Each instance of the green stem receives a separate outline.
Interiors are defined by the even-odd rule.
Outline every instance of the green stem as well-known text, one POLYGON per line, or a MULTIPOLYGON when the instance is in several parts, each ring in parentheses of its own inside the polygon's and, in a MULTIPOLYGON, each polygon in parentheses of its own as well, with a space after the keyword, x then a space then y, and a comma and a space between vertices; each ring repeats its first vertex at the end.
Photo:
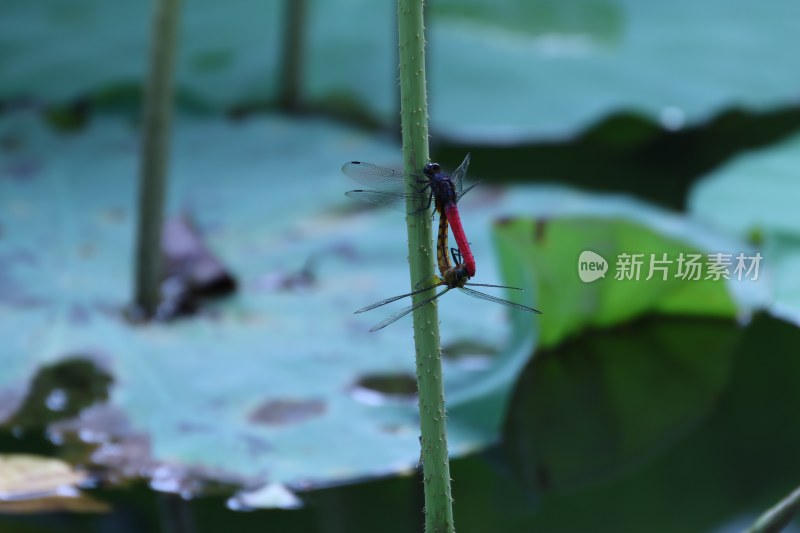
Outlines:
POLYGON ((173 94, 173 71, 180 0, 156 0, 151 49, 150 68, 144 99, 144 115, 142 151, 140 171, 135 284, 135 305, 149 317, 153 316, 159 303, 162 272, 161 238, 163 222, 173 94))
POLYGON ((757 520, 746 533, 777 533, 783 530, 800 510, 800 486, 785 498, 758 518, 757 520))
MULTIPOLYGON (((440 353, 440 346, 437 305, 431 304, 414 311, 413 320, 415 339, 421 433, 421 453, 425 496, 426 532, 454 532, 446 428, 446 417, 440 353)), ((429 160, 426 93, 423 0, 398 0, 399 66, 403 154, 406 172, 418 172, 429 160)), ((431 218, 427 216, 407 216, 411 286, 434 276, 434 254, 432 245, 431 218)), ((432 290, 413 297, 415 303, 431 296, 432 290)), ((408 182, 407 190, 413 193, 415 184, 408 182)), ((424 205, 409 206, 409 211, 416 211, 424 205)))

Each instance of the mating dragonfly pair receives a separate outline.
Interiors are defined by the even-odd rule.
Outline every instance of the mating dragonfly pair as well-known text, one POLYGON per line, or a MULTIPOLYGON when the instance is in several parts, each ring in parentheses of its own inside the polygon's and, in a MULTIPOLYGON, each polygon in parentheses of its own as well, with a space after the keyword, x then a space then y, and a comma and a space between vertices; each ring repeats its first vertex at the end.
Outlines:
POLYGON ((468 286, 491 287, 518 290, 523 289, 500 285, 469 283, 469 279, 475 276, 476 264, 460 219, 457 203, 475 184, 463 189, 463 183, 470 160, 469 153, 458 168, 451 175, 445 174, 437 163, 427 163, 420 173, 407 174, 388 168, 364 162, 350 162, 343 165, 342 173, 362 184, 375 187, 377 190, 355 190, 347 192, 347 196, 369 203, 392 207, 406 212, 408 205, 425 205, 412 214, 424 216, 432 203, 440 218, 437 241, 437 262, 441 277, 435 277, 431 283, 421 282, 424 286, 405 294, 387 298, 356 311, 360 313, 442 286, 446 288, 431 297, 400 310, 373 327, 370 331, 376 331, 389 325, 417 309, 430 303, 452 289, 457 288, 467 295, 530 312, 541 313, 536 309, 496 297, 468 288, 468 286), (457 244, 457 248, 448 249, 448 227, 451 227, 457 244), (404 192, 406 180, 410 180, 418 186, 413 193, 404 192), (450 253, 455 264, 451 264, 449 258, 450 253))

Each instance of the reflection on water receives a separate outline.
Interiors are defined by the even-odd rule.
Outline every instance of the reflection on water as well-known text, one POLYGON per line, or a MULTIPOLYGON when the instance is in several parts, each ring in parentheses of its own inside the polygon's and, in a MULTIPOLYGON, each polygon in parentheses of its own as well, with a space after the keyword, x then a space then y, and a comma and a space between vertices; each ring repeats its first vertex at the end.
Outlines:
POLYGON ((700 321, 691 318, 675 319, 651 318, 621 327, 593 332, 537 355, 519 380, 506 428, 506 448, 517 471, 531 488, 546 490, 573 488, 598 483, 616 476, 677 441, 701 423, 707 417, 726 385, 740 329, 731 321, 700 321))

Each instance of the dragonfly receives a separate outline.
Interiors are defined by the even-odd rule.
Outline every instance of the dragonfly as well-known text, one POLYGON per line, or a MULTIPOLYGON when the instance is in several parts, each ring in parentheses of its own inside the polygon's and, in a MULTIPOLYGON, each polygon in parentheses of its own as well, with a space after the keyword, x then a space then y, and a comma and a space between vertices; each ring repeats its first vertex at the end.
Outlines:
POLYGON ((374 332, 384 328, 420 308, 436 300, 446 293, 455 288, 472 297, 490 301, 524 311, 542 314, 537 309, 483 293, 470 288, 476 286, 508 289, 522 291, 523 289, 511 286, 475 283, 469 283, 470 275, 459 248, 450 249, 455 266, 450 264, 447 252, 448 244, 448 220, 446 215, 440 214, 439 228, 437 242, 437 260, 440 271, 441 277, 434 276, 433 281, 426 286, 405 294, 387 298, 358 310, 356 314, 365 312, 410 296, 422 293, 441 286, 446 288, 433 296, 404 308, 372 327, 369 332, 374 332))
POLYGON ((345 163, 341 169, 344 174, 359 183, 377 188, 377 190, 354 190, 344 193, 349 197, 365 202, 394 208, 408 213, 408 205, 425 204, 422 208, 410 214, 427 212, 433 202, 436 212, 445 217, 451 227, 459 249, 462 255, 464 268, 470 277, 474 277, 476 272, 476 264, 460 218, 457 202, 478 183, 472 184, 464 190, 463 183, 470 160, 470 155, 468 154, 460 165, 452 174, 446 174, 438 163, 431 162, 425 165, 420 173, 405 173, 389 168, 370 163, 355 161, 345 163), (405 192, 405 182, 410 179, 415 185, 414 193, 405 192))

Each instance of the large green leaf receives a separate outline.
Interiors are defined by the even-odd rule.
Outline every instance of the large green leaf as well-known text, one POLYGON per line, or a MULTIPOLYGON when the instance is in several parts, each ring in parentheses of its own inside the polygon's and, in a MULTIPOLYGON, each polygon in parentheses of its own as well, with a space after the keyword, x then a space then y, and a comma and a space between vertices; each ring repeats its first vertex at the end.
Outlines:
POLYGON ((568 136, 609 114, 623 110, 641 113, 671 129, 704 120, 730 105, 762 109, 787 101, 800 84, 800 74, 776 74, 780 60, 775 47, 791 46, 794 31, 784 17, 800 17, 799 5, 788 2, 739 2, 735 6, 721 0, 669 3, 635 0, 584 0, 567 4, 554 0, 487 2, 436 2, 443 12, 439 18, 432 7, 431 58, 431 114, 434 125, 452 135, 471 138, 505 139, 523 136, 568 136))
MULTIPOLYGON (((785 105, 794 99, 800 80, 791 50, 795 44, 795 22, 800 16, 800 6, 791 0, 746 1, 733 4, 719 0, 673 2, 668 5, 652 0, 583 0, 566 4, 557 0, 471 0, 467 2, 448 0, 431 3, 429 14, 431 119, 434 130, 452 137, 491 140, 570 136, 611 113, 626 111, 640 113, 671 128, 704 121, 726 107, 741 106, 760 110, 785 105)), ((145 69, 151 4, 144 2, 109 3, 91 0, 25 2, 6 0, 0 27, 0 78, 5 79, 0 96, 33 95, 51 102, 102 91, 118 83, 139 83, 145 69)), ((395 121, 397 104, 395 4, 391 2, 341 1, 310 2, 307 24, 303 95, 315 103, 327 101, 340 111, 346 103, 354 104, 384 123, 395 121)), ((179 86, 208 104, 228 107, 277 95, 282 21, 281 3, 197 2, 185 4, 178 65, 179 86)))
MULTIPOLYGON (((378 376, 414 376, 413 341, 409 318, 373 335, 367 329, 404 303, 356 316, 351 312, 381 298, 409 291, 405 226, 400 213, 359 210, 342 192, 354 186, 338 171, 343 161, 357 158, 399 163, 400 150, 319 120, 294 122, 275 117, 237 122, 177 119, 171 170, 170 211, 188 210, 196 219, 210 246, 238 278, 242 290, 198 315, 172 324, 132 326, 121 317, 130 297, 136 166, 139 151, 137 133, 121 120, 96 120, 83 132, 66 136, 53 132, 32 112, 22 111, 0 119, 0 333, 0 390, 4 399, 3 420, 25 431, 61 419, 58 432, 76 431, 115 446, 95 454, 96 460, 132 472, 179 472, 190 466, 213 478, 259 480, 308 485, 381 474, 412 467, 418 460, 417 407, 407 399, 354 393, 355 386, 378 376), (95 390, 95 401, 109 405, 89 407, 77 390, 95 390), (301 271, 310 272, 310 281, 291 287, 301 271), (77 410, 83 414, 78 422, 63 421, 77 410), (82 360, 90 359, 104 371, 95 371, 82 360)), ((492 346, 493 358, 479 368, 456 361, 445 365, 450 406, 466 403, 482 406, 480 425, 454 415, 449 422, 451 451, 459 455, 496 439, 513 379, 534 351, 533 330, 522 328, 511 332, 507 309, 454 292, 440 303, 444 345, 492 346)), ((500 282, 490 260, 489 231, 470 234, 483 282, 500 282)), ((487 220, 505 207, 491 204, 481 211, 487 220)), ((533 305, 533 293, 526 293, 521 301, 533 305)), ((173 487, 177 484, 159 480, 158 487, 173 487)), ((533 275, 520 263, 523 278, 533 275)))
POLYGON ((689 209, 693 216, 702 222, 740 237, 750 238, 759 242, 764 264, 769 266, 774 290, 770 296, 769 307, 771 313, 800 324, 800 278, 797 274, 800 263, 800 219, 797 215, 797 200, 800 196, 800 181, 797 176, 800 165, 800 136, 796 136, 776 146, 743 154, 707 176, 693 188, 689 201, 689 209))
POLYGON ((745 153, 707 175, 693 188, 688 204, 689 211, 703 222, 741 236, 747 236, 754 233, 775 232, 800 234, 800 219, 797 215, 797 200, 800 196, 800 181, 797 176, 800 165, 800 135, 796 135, 777 145, 745 153))
MULTIPOLYGON (((78 430, 112 446, 94 459, 128 471, 165 475, 156 486, 175 489, 170 476, 187 476, 186 471, 222 479, 269 481, 306 486, 392 472, 412 467, 418 461, 417 410, 407 399, 353 393, 355 384, 415 374, 410 319, 371 335, 366 330, 402 304, 356 316, 350 312, 380 298, 409 291, 405 226, 399 213, 356 210, 342 192, 353 186, 338 171, 343 160, 362 159, 391 164, 399 159, 399 150, 326 122, 269 117, 233 122, 181 118, 177 119, 171 169, 170 210, 192 212, 212 249, 240 280, 241 291, 195 317, 167 325, 131 326, 120 315, 131 294, 131 258, 138 140, 135 131, 120 119, 95 120, 84 132, 66 136, 53 132, 33 112, 19 111, 0 119, 0 324, 0 394, 4 399, 3 419, 27 429, 31 412, 40 425, 53 420, 31 401, 57 406, 65 417, 75 407, 83 410, 79 421, 59 421, 60 431, 78 430), (76 369, 63 363, 89 358, 99 367, 90 390, 109 405, 85 408, 86 399, 71 396, 85 374, 47 393, 48 376, 74 375, 76 369), (305 270, 306 284, 283 283, 305 270)), ((738 249, 739 242, 726 240, 677 216, 622 197, 599 197, 557 187, 523 187, 499 190, 481 186, 463 198, 464 222, 478 262, 477 283, 514 283, 527 291, 487 291, 541 308, 545 314, 538 318, 452 291, 439 304, 445 350, 450 355, 445 362, 451 452, 456 455, 480 448, 497 439, 512 385, 532 353, 540 319, 564 313, 550 288, 542 288, 529 248, 533 233, 513 242, 499 237, 499 263, 491 259, 492 227, 496 219, 581 216, 631 219, 702 249, 738 249), (488 355, 479 366, 463 353, 488 355)), ((746 291, 757 287, 730 286, 739 301, 752 302, 746 291)), ((576 272, 574 261, 563 272, 576 272)))

